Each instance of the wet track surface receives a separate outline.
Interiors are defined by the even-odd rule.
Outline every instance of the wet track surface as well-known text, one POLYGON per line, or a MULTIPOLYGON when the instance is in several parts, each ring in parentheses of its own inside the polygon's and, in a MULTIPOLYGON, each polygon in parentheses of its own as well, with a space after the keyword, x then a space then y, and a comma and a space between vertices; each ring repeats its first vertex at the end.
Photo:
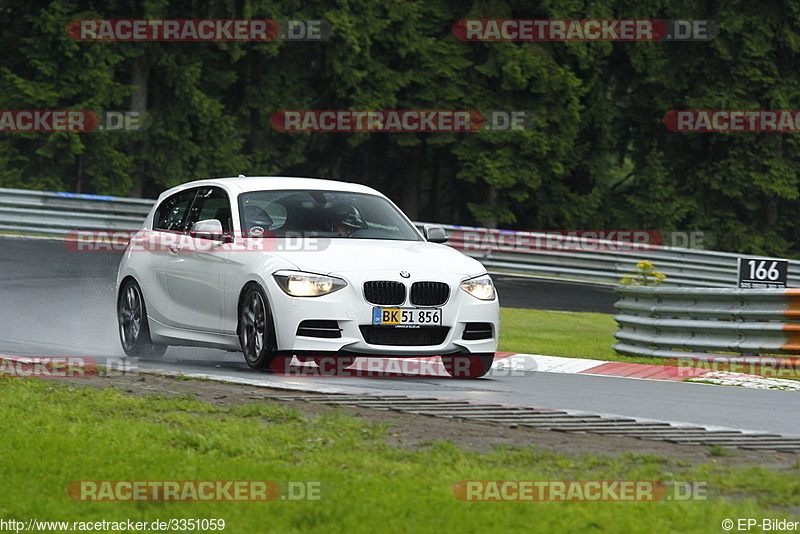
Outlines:
MULTIPOLYGON (((266 372, 253 372, 244 365, 241 354, 208 349, 172 347, 161 361, 139 361, 140 368, 202 374, 275 387, 310 389, 332 392, 409 395, 574 410, 658 420, 800 435, 800 395, 795 392, 757 390, 696 384, 548 373, 527 373, 523 376, 495 376, 471 381, 436 377, 404 378, 311 378, 279 376, 266 372)), ((59 241, 0 238, 0 354, 27 356, 88 356, 99 360, 121 357, 114 308, 114 284, 119 252, 71 252, 59 241)), ((495 274, 502 306, 577 311, 613 312, 614 292, 607 287, 495 274)))

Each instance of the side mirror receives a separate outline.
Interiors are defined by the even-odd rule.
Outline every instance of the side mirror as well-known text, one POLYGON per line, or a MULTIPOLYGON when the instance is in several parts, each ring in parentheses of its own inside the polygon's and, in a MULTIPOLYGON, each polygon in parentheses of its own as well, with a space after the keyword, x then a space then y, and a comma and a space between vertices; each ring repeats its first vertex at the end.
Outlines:
POLYGON ((215 240, 223 240, 223 231, 221 222, 216 219, 205 219, 207 220, 202 220, 195 223, 190 233, 193 237, 210 239, 215 240))
POLYGON ((425 224, 423 228, 423 232, 426 238, 429 242, 438 243, 444 243, 449 240, 445 230, 441 226, 429 224, 425 224))

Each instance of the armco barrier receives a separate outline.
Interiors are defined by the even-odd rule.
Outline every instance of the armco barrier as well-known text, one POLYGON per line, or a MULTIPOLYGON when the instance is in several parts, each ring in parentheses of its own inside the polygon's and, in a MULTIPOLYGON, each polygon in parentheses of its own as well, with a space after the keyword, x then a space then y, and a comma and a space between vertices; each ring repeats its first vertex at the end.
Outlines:
MULTIPOLYGON (((461 226, 445 226, 450 238, 450 245, 479 260, 490 270, 553 276, 613 283, 619 282, 625 274, 632 274, 637 263, 643 260, 652 261, 657 271, 667 275, 663 286, 698 287, 737 287, 737 254, 713 251, 672 247, 640 243, 581 238, 577 244, 574 238, 539 232, 519 232, 461 226)), ((800 261, 788 260, 788 286, 800 286, 800 261)))
MULTIPOLYGON (((626 274, 633 273, 636 262, 647 260, 653 262, 657 270, 667 275, 664 286, 703 287, 736 287, 736 254, 610 240, 581 238, 577 243, 574 238, 547 233, 509 231, 463 226, 442 225, 448 232, 450 245, 479 260, 490 270, 560 277, 610 283, 616 283, 626 274)), ((0 231, 60 236, 76 230, 134 230, 139 228, 154 201, 116 197, 10 189, 0 189, 0 231)), ((789 286, 800 286, 800 261, 790 260, 788 272, 789 286)), ((421 229, 425 223, 414 223, 421 229)))
POLYGON ((620 354, 631 356, 651 356, 669 358, 715 358, 727 353, 740 356, 779 355, 800 355, 800 289, 773 290, 712 289, 620 286, 616 289, 621 299, 615 304, 620 313, 614 317, 620 327, 614 335, 618 341, 612 348, 620 354))
POLYGON ((0 231, 27 232, 45 235, 62 235, 74 230, 129 230, 139 228, 153 204, 153 200, 134 199, 106 196, 9 189, 0 189, 0 231))

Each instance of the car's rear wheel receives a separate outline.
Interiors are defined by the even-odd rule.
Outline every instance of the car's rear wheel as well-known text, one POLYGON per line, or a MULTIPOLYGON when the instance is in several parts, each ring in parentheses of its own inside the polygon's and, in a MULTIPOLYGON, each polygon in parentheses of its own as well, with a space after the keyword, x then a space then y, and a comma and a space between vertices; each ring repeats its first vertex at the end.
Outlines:
POLYGON ((483 354, 477 354, 453 356, 442 356, 441 359, 446 371, 451 377, 458 378, 476 378, 484 376, 488 373, 491 368, 494 358, 494 353, 487 353, 483 354))
POLYGON ((240 343, 247 364, 254 369, 267 369, 276 357, 275 338, 269 305, 265 293, 260 286, 253 284, 246 289, 239 307, 239 326, 238 331, 240 343))
POLYGON ((147 358, 159 358, 166 352, 167 345, 152 342, 147 318, 146 307, 141 290, 135 280, 129 279, 123 283, 118 296, 117 309, 120 338, 123 349, 127 356, 147 358))

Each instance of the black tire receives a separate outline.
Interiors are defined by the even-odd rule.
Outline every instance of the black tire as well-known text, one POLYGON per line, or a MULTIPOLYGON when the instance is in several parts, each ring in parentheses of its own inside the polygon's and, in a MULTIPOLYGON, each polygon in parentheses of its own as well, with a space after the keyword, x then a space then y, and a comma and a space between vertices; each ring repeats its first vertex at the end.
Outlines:
POLYGON ((491 368, 494 358, 494 353, 476 354, 453 356, 442 356, 441 359, 447 373, 454 378, 477 378, 485 376, 491 368))
POLYGON ((269 368, 276 356, 275 337, 271 313, 266 296, 262 288, 255 283, 246 288, 239 306, 239 321, 238 332, 240 345, 244 354, 246 363, 253 369, 260 370, 269 368))
POLYGON ((117 310, 120 339, 124 352, 129 356, 143 358, 161 358, 167 349, 167 345, 152 342, 150 334, 145 302, 140 288, 134 279, 128 279, 123 284, 118 295, 117 310))

